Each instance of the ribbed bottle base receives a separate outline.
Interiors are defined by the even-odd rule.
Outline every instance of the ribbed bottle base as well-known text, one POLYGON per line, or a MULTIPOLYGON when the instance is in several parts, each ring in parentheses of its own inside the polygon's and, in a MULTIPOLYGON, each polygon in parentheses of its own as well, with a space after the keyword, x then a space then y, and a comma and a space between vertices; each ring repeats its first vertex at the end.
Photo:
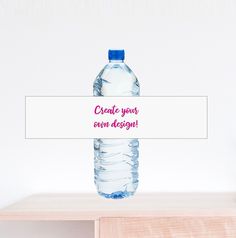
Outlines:
POLYGON ((102 193, 103 192, 98 192, 98 194, 102 196, 102 197, 114 199, 121 199, 129 197, 133 195, 134 195, 135 192, 119 191, 115 192, 114 192, 110 194, 102 193))

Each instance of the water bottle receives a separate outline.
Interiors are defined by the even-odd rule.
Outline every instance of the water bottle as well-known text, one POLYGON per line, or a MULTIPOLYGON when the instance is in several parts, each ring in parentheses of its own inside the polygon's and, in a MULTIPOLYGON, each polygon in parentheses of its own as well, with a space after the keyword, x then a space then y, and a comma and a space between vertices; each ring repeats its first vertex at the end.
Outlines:
MULTIPOLYGON (((97 188, 98 194, 106 198, 119 199, 128 197, 134 194, 138 185, 138 171, 139 143, 138 139, 94 139, 94 181, 97 188)), ((108 55, 109 63, 104 67, 95 80, 93 87, 93 92, 94 96, 139 96, 140 92, 140 88, 138 80, 132 71, 124 62, 125 54, 124 50, 109 50, 108 55)))

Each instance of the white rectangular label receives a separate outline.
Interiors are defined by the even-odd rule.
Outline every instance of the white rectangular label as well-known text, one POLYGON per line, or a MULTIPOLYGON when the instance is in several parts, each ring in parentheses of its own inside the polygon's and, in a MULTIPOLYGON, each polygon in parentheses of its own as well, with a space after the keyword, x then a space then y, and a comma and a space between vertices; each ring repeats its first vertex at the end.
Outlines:
POLYGON ((207 97, 200 96, 198 97, 173 96, 163 97, 82 97, 57 97, 46 97, 26 97, 26 138, 59 138, 63 139, 88 138, 149 138, 154 139, 201 138, 207 138, 207 97))

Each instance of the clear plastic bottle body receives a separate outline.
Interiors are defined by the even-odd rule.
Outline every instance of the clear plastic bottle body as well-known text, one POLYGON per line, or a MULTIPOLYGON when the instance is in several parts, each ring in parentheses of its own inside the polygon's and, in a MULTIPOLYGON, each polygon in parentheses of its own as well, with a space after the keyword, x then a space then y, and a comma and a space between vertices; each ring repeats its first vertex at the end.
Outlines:
MULTIPOLYGON (((138 171, 139 143, 138 139, 94 139, 94 181, 99 194, 107 198, 112 198, 114 199, 127 197, 134 194, 138 185, 138 171)), ((93 92, 94 96, 139 96, 140 92, 139 82, 134 74, 128 66, 121 60, 111 60, 103 69, 99 74, 96 79, 93 86, 93 92)))

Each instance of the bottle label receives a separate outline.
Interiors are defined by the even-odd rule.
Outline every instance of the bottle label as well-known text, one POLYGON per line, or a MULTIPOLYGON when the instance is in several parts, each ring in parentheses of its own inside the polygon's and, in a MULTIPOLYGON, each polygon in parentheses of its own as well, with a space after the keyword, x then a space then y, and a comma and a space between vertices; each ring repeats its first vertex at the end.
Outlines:
POLYGON ((60 138, 64 139, 69 138, 145 138, 151 139, 170 138, 203 138, 207 138, 208 118, 208 108, 207 97, 201 96, 184 97, 178 96, 158 97, 81 97, 26 97, 26 138, 60 138))

